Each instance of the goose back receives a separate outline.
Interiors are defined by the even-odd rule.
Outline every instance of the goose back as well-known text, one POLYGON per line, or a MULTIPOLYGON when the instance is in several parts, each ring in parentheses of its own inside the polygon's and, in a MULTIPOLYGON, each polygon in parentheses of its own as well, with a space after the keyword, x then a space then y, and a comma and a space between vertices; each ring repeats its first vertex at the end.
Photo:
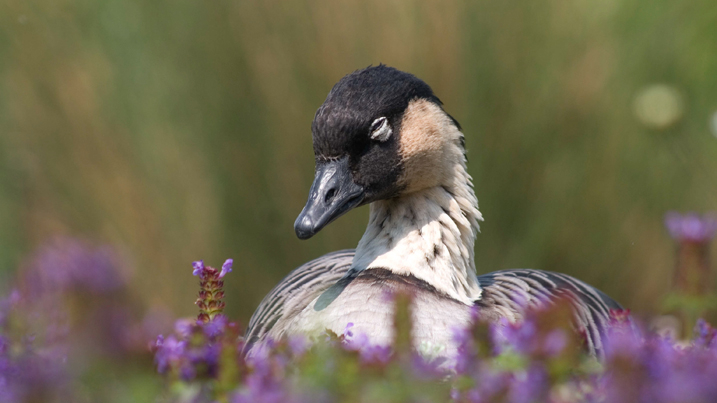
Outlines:
MULTIPOLYGON (((268 337, 274 339, 293 334, 316 334, 328 329, 341 334, 349 322, 354 324, 353 333, 366 333, 375 344, 388 344, 392 339, 392 324, 393 306, 387 298, 389 292, 406 291, 414 294, 413 320, 414 324, 413 335, 416 346, 424 350, 426 346, 447 346, 450 355, 453 329, 470 324, 472 308, 441 293, 429 284, 412 276, 400 275, 384 269, 374 269, 357 272, 349 272, 354 256, 354 250, 344 250, 325 255, 301 266, 290 273, 266 296, 250 320, 245 339, 247 352, 256 343, 268 337)), ((522 321, 525 309, 549 306, 560 300, 569 301, 573 312, 573 326, 577 332, 584 335, 588 352, 601 357, 605 331, 610 321, 610 311, 622 309, 619 304, 603 293, 579 280, 563 274, 531 269, 511 269, 478 276, 482 291, 482 297, 473 304, 481 318, 494 322, 506 317, 511 321, 522 321)))

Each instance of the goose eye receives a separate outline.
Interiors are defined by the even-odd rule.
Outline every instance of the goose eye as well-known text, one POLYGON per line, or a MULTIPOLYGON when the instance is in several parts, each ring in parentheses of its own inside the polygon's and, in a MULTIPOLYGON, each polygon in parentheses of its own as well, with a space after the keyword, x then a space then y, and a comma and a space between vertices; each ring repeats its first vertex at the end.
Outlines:
POLYGON ((373 121, 370 128, 370 139, 382 142, 388 140, 392 133, 392 130, 390 126, 386 117, 380 117, 373 121))

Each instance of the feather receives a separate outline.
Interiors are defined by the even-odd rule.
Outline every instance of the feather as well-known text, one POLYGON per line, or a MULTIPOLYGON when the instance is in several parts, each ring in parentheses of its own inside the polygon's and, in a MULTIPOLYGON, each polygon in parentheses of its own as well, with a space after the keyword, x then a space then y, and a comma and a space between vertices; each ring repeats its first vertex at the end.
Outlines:
POLYGON ((573 325, 576 331, 585 335, 587 347, 592 355, 602 356, 604 332, 611 322, 610 310, 623 310, 618 303, 597 289, 583 282, 565 274, 529 269, 513 269, 499 271, 479 276, 478 279, 483 289, 482 298, 476 303, 487 316, 513 316, 518 319, 522 317, 523 306, 530 307, 546 306, 560 299, 570 301, 573 313, 573 325))
POLYGON ((297 310, 301 310, 342 277, 346 274, 351 265, 354 255, 354 249, 333 252, 306 263, 289 273, 261 302, 250 320, 245 337, 246 345, 245 350, 258 341, 263 339, 275 326, 279 326, 297 310))

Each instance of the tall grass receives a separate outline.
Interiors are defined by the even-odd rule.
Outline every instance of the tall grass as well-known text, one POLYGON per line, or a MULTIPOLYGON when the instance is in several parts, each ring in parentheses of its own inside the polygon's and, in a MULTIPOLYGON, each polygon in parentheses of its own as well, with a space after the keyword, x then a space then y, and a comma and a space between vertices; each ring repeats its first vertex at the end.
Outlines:
POLYGON ((709 130, 709 118, 717 109, 717 6, 713 0, 680 2, 638 0, 398 1, 263 0, 159 1, 7 0, 0 7, 0 269, 7 279, 29 249, 48 238, 62 233, 97 238, 119 245, 143 275, 134 286, 152 304, 165 304, 182 315, 194 312, 185 297, 194 289, 184 263, 202 257, 212 260, 236 256, 228 315, 247 319, 262 296, 294 266, 334 249, 354 247, 366 225, 366 208, 350 213, 307 243, 294 238, 292 223, 304 203, 313 174, 310 127, 314 112, 334 82, 350 71, 381 62, 409 71, 426 80, 464 128, 476 190, 486 219, 475 248, 480 272, 512 267, 529 267, 566 272, 592 283, 637 311, 650 311, 670 284, 673 250, 661 222, 665 210, 717 210, 717 139, 709 130), (683 97, 684 112, 670 127, 657 130, 644 125, 634 114, 635 95, 654 83, 666 83, 683 97))

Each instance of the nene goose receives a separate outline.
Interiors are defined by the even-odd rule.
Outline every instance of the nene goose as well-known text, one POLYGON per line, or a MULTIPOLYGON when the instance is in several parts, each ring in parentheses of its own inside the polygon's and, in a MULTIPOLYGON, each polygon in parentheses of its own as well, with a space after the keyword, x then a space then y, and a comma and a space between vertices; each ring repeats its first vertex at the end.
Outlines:
POLYGON ((348 323, 353 323, 352 332, 365 334, 373 344, 391 344, 393 306, 385 297, 387 291, 410 291, 413 295, 413 338, 416 345, 446 346, 445 355, 456 351, 452 339, 454 329, 470 324, 472 307, 483 319, 519 321, 525 306, 549 304, 552 298, 568 299, 573 307, 574 327, 585 335, 589 352, 600 354, 604 329, 609 321, 611 309, 621 309, 620 305, 599 290, 564 274, 529 269, 505 270, 477 276, 474 258, 474 243, 482 217, 466 166, 464 139, 459 123, 443 110, 441 102, 426 83, 412 75, 383 65, 352 72, 336 84, 316 113, 312 124, 313 144, 316 168, 307 203, 295 222, 295 232, 300 239, 308 239, 334 220, 357 206, 370 204, 370 216, 367 228, 356 249, 329 253, 294 270, 265 297, 251 318, 245 338, 248 354, 257 341, 298 334, 310 336, 329 330, 342 335, 348 323))

